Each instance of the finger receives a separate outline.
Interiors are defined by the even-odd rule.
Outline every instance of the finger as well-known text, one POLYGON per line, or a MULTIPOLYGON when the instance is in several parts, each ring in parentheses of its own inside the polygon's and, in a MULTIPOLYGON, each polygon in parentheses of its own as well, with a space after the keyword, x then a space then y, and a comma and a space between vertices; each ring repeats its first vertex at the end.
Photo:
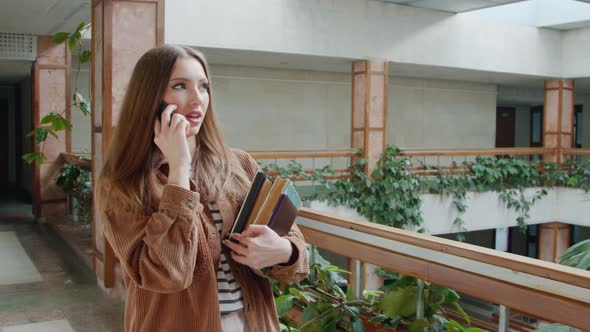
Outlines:
POLYGON ((250 224, 242 234, 243 237, 256 237, 263 234, 268 231, 266 230, 269 228, 265 225, 256 225, 250 224))
POLYGON ((175 105, 168 105, 164 110, 162 113, 161 119, 162 123, 165 127, 167 127, 171 125, 171 115, 173 111, 177 109, 177 106, 175 105))
POLYGON ((247 258, 244 256, 238 254, 234 252, 231 252, 231 256, 234 261, 243 265, 248 265, 247 262, 247 258))
POLYGON ((229 240, 224 240, 223 243, 234 252, 235 252, 241 255, 247 255, 248 251, 248 248, 238 243, 235 243, 229 240))

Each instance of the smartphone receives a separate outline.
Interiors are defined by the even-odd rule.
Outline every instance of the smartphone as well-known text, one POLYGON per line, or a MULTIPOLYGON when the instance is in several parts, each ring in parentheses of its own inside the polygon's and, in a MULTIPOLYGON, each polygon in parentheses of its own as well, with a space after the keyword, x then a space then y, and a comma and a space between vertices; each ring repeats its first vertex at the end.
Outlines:
MULTIPOLYGON (((161 121, 161 116, 163 112, 168 105, 168 104, 163 101, 161 101, 158 107, 157 112, 158 119, 161 121)), ((172 118, 173 112, 172 114, 171 112, 170 121, 172 118)))

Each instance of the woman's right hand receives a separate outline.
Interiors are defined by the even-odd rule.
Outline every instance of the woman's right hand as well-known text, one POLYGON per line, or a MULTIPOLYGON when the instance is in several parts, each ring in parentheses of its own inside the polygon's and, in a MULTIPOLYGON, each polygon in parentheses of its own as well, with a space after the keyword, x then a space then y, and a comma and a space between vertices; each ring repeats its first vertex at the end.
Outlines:
POLYGON ((188 188, 188 175, 190 171, 191 163, 191 156, 187 136, 190 125, 188 121, 182 115, 176 114, 170 115, 178 107, 175 105, 168 105, 162 113, 161 120, 157 119, 154 125, 154 142, 163 153, 169 165, 170 170, 169 175, 169 182, 180 182, 175 184, 188 188), (184 174, 187 176, 180 176, 184 174))

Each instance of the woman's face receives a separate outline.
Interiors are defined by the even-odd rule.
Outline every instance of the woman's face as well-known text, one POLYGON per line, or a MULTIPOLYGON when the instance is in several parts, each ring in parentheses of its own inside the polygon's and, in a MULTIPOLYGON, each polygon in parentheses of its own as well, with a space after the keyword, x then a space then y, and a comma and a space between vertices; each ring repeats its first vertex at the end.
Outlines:
POLYGON ((205 74, 204 68, 199 61, 192 57, 191 56, 178 58, 175 64, 169 81, 163 96, 163 101, 171 105, 176 105, 177 109, 173 113, 183 115, 190 124, 190 129, 187 137, 195 136, 199 131, 204 120, 209 103, 209 81, 205 74))

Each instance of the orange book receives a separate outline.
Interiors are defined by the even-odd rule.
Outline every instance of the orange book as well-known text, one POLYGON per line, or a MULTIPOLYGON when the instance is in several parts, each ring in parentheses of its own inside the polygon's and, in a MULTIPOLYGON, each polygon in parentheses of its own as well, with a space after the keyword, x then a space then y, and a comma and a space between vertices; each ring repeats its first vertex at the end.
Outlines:
POLYGON ((277 177, 274 181, 264 202, 258 214, 255 219, 254 224, 263 225, 267 224, 280 197, 282 193, 284 188, 287 184, 289 180, 279 177, 277 177))
POLYGON ((255 222, 256 218, 260 212, 263 205, 271 188, 273 183, 269 179, 265 179, 259 191, 258 195, 256 199, 250 215, 245 225, 253 224, 255 222))

